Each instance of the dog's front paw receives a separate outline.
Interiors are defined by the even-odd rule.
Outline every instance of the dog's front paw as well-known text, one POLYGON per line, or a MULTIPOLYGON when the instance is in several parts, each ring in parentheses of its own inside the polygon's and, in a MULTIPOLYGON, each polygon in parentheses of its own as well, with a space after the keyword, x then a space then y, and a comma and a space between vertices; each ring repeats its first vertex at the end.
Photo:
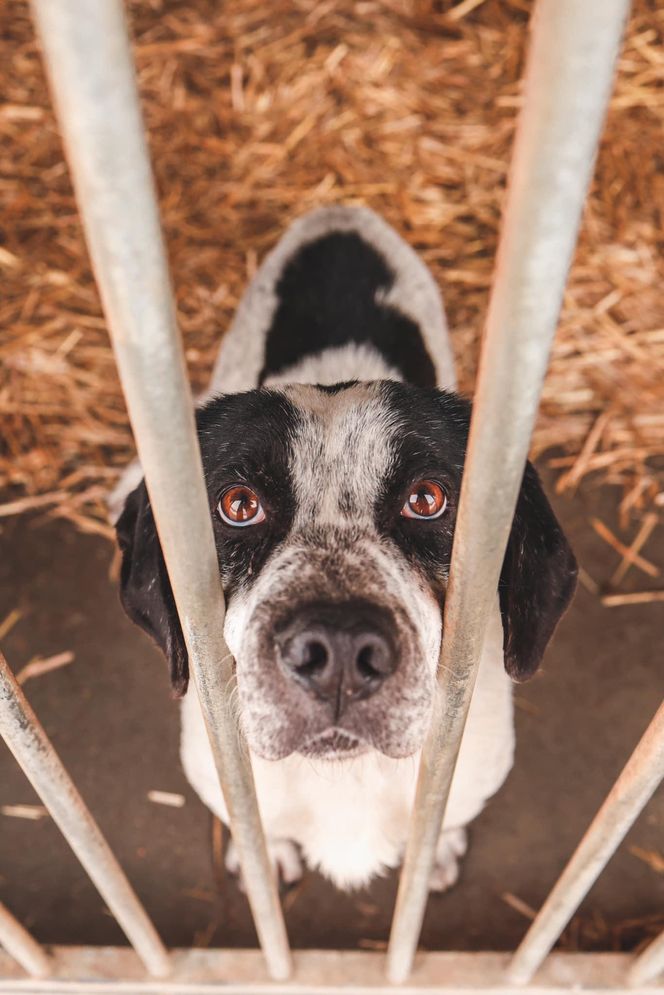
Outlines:
POLYGON ((436 861, 430 877, 429 887, 430 891, 441 893, 449 889, 457 882, 460 871, 460 860, 465 855, 467 848, 467 833, 465 828, 455 828, 443 832, 439 840, 436 853, 436 861))
MULTIPOLYGON (((280 881, 286 886, 291 886, 295 884, 302 878, 304 869, 299 849, 293 841, 283 838, 278 839, 268 839, 267 843, 268 853, 272 866, 280 881)), ((225 860, 225 865, 228 872, 237 878, 239 888, 244 892, 246 891, 237 849, 231 838, 227 848, 225 860)))

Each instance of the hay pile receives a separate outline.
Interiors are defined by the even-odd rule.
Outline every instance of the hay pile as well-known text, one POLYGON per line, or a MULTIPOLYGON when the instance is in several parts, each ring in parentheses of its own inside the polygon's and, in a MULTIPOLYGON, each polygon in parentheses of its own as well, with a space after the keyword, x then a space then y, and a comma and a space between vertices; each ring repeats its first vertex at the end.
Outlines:
MULTIPOLYGON (((317 205, 338 201, 370 204, 408 238, 433 270, 444 294, 464 391, 471 392, 495 249, 507 166, 518 106, 529 4, 526 0, 466 0, 456 6, 437 0, 273 0, 232 0, 220 6, 214 0, 136 0, 130 6, 139 77, 191 379, 197 388, 205 384, 217 346, 252 270, 292 218, 317 205)), ((6 514, 41 506, 83 528, 108 534, 103 497, 134 449, 26 4, 7 0, 0 67, 0 120, 4 241, 0 249, 1 280, 0 481, 6 514)), ((573 487, 588 474, 621 486, 623 511, 638 511, 664 504, 664 407, 662 403, 664 358, 664 176, 662 152, 664 129, 664 12, 658 0, 636 0, 619 69, 619 75, 533 444, 535 456, 555 447, 560 489, 573 487)))

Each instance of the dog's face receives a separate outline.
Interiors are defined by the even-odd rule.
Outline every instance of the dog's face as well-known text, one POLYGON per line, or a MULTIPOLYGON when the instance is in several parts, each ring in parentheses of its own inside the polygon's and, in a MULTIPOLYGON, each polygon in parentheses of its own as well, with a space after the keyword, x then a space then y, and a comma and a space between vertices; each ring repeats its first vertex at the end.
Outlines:
MULTIPOLYGON (((312 756, 348 756, 372 747, 391 757, 409 756, 421 746, 431 714, 442 631, 442 617, 470 413, 469 403, 449 393, 385 381, 324 387, 301 385, 220 397, 198 412, 198 429, 221 574, 227 601, 225 635, 236 662, 240 721, 252 751, 275 760, 296 752, 312 756)), ((506 667, 512 676, 521 680, 533 672, 574 589, 577 565, 530 464, 525 475, 501 577, 500 592, 506 667)), ((174 686, 182 694, 188 681, 187 655, 145 488, 142 483, 130 496, 117 528, 123 554, 122 599, 128 614, 154 637, 169 658, 174 686)))

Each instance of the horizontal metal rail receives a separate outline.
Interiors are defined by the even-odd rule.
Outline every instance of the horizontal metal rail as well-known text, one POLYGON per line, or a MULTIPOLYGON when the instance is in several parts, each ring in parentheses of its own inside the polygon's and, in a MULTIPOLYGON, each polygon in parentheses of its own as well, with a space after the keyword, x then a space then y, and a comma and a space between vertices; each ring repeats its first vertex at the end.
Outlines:
POLYGON ((635 960, 628 973, 628 983, 634 987, 645 984, 664 972, 664 930, 659 935, 635 960))
MULTIPOLYGON (((172 951, 173 973, 165 982, 143 977, 134 953, 127 948, 89 947, 55 947, 50 951, 55 965, 54 976, 45 981, 27 979, 0 950, 0 994, 5 995, 178 995, 386 995, 383 953, 351 950, 303 950, 294 952, 294 978, 281 982, 269 979, 259 950, 180 949, 172 951)), ((504 979, 509 953, 483 952, 421 952, 412 980, 395 990, 400 995, 519 995, 520 991, 504 979)), ((625 977, 632 957, 623 953, 577 953, 554 952, 542 968, 533 995, 569 995, 570 991, 590 995, 626 995, 625 977)), ((663 995, 664 983, 655 982, 648 986, 648 995, 663 995)))
POLYGON ((248 755, 241 742, 232 712, 233 662, 223 637, 224 603, 194 418, 193 405, 178 330, 121 0, 32 0, 36 20, 82 219, 159 535, 226 804, 258 935, 273 977, 282 979, 291 971, 289 950, 277 889, 262 830, 248 755))
POLYGON ((445 610, 444 633, 439 674, 440 701, 422 754, 416 798, 389 944, 387 971, 391 982, 403 982, 410 971, 421 928, 438 838, 477 672, 488 617, 496 599, 499 578, 542 385, 612 81, 628 0, 538 0, 534 11, 524 99, 513 153, 508 195, 485 334, 456 528, 445 610))
POLYGON ((48 956, 40 945, 31 935, 17 920, 1 902, 0 905, 0 944, 23 968, 31 976, 40 978, 48 976, 51 972, 52 966, 48 956))
POLYGON ((170 969, 168 954, 95 821, 86 806, 26 699, 4 657, 0 652, 0 734, 33 786, 82 865, 151 974, 160 977, 166 976, 170 969))
MULTIPOLYGON (((542 963, 580 903, 598 877, 664 776, 664 702, 659 709, 534 921, 516 952, 510 965, 507 979, 517 984, 523 984, 529 981, 542 963)), ((646 959, 639 969, 635 964, 634 971, 637 976, 649 967, 646 959)), ((657 963, 658 951, 656 947, 651 960, 657 963)), ((658 955, 664 958, 664 943, 658 955)))

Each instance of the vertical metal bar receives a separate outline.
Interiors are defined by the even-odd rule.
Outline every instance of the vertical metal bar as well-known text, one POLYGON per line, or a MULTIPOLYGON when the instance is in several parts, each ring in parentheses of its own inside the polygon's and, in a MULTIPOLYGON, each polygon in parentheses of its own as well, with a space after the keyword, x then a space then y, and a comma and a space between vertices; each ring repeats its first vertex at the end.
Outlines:
POLYGON ((224 604, 190 392, 174 308, 121 0, 32 0, 89 249, 109 326, 128 409, 187 646, 193 679, 199 695, 256 926, 272 977, 282 979, 290 974, 290 953, 274 875, 267 854, 248 756, 241 743, 231 708, 234 666, 223 636, 224 604))
POLYGON ((663 930, 635 960, 628 973, 628 984, 634 987, 642 985, 655 978, 664 971, 664 932, 663 930))
POLYGON ((391 982, 403 982, 410 971, 422 923, 436 847, 479 662, 487 618, 496 598, 497 586, 565 284, 609 94, 628 0, 538 0, 534 13, 524 99, 513 152, 509 188, 482 353, 447 591, 439 683, 439 701, 422 755, 415 803, 388 950, 386 971, 391 982))
MULTIPOLYGON (((576 909, 591 887, 664 776, 664 702, 659 709, 534 921, 512 959, 508 972, 508 981, 517 984, 527 983, 538 969, 576 909)), ((664 967, 664 942, 658 954, 664 967)), ((652 960, 657 961, 657 949, 652 960)))
POLYGON ((49 958, 41 946, 15 918, 0 901, 0 943, 7 951, 31 976, 42 978, 48 976, 51 972, 51 964, 49 958))
POLYGON ((151 974, 162 978, 171 972, 168 955, 153 926, 99 829, 22 692, 2 653, 0 653, 0 733, 79 860, 151 974))

